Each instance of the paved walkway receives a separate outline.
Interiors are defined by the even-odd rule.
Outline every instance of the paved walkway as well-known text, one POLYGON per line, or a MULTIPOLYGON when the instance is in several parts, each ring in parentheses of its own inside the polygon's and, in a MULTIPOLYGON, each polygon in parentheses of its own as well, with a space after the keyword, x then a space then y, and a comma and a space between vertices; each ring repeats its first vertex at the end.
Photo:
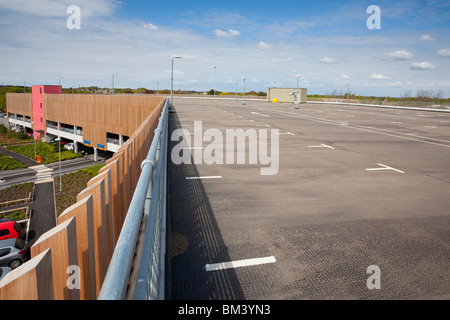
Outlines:
POLYGON ((2 147, 0 147, 0 153, 11 157, 25 165, 27 167, 36 166, 38 163, 36 161, 29 158, 25 156, 8 150, 2 147))
POLYGON ((35 189, 34 200, 31 204, 29 208, 33 210, 30 225, 28 239, 30 248, 40 236, 52 228, 56 226, 56 220, 54 200, 54 194, 53 181, 49 181, 51 182, 35 183, 35 189))
POLYGON ((51 177, 51 173, 54 169, 50 169, 43 165, 40 165, 35 161, 27 157, 0 147, 0 153, 10 156, 16 160, 19 161, 29 168, 31 168, 36 171, 37 182, 35 184, 34 198, 32 204, 27 204, 32 211, 28 236, 28 243, 30 247, 33 245, 40 236, 55 226, 56 226, 56 220, 54 198, 53 180, 51 177))

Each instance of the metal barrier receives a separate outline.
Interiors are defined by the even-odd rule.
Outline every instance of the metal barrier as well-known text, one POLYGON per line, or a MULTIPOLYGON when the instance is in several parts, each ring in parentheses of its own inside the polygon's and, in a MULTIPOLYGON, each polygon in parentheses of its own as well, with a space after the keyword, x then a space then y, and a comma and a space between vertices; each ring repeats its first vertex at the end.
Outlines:
POLYGON ((126 296, 132 267, 138 269, 138 277, 135 286, 134 299, 138 300, 157 299, 164 299, 164 278, 166 242, 166 193, 167 171, 167 145, 169 106, 170 104, 168 98, 164 107, 147 157, 141 164, 142 170, 111 260, 98 299, 103 300, 123 300, 126 296), (133 263, 141 224, 145 225, 144 232, 144 240, 141 259, 133 263))

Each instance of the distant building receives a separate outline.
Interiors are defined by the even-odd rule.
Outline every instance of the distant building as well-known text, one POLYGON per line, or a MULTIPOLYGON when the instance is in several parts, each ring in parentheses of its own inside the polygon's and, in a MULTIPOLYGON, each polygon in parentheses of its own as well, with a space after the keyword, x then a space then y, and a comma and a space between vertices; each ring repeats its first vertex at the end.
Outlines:
MULTIPOLYGON (((297 90, 297 88, 267 88, 267 101, 269 102, 273 102, 275 98, 276 100, 277 98, 277 102, 284 103, 295 103, 295 93, 297 90)), ((303 88, 299 88, 298 90, 300 99, 299 102, 302 103, 306 103, 307 99, 307 89, 303 88)))
POLYGON ((97 156, 97 150, 104 150, 116 152, 121 146, 165 98, 145 95, 117 95, 95 94, 62 94, 62 86, 44 85, 41 86, 32 86, 32 93, 7 93, 7 118, 10 126, 33 133, 35 139, 40 139, 48 141, 59 137, 65 142, 74 144, 74 150, 76 153, 80 144, 94 149, 94 155, 97 156))

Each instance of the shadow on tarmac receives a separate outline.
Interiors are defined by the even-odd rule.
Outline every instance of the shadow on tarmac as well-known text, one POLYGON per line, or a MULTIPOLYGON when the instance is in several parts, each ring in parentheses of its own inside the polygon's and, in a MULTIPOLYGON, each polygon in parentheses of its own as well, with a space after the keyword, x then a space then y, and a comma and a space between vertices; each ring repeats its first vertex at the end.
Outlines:
POLYGON ((207 272, 205 268, 205 264, 230 261, 230 257, 219 228, 201 180, 186 180, 185 178, 199 175, 196 166, 192 164, 185 164, 175 165, 171 160, 171 149, 180 142, 178 141, 171 142, 170 138, 174 129, 181 128, 177 113, 170 113, 169 123, 168 160, 168 224, 168 259, 166 276, 167 280, 166 299, 173 300, 241 300, 245 298, 235 271, 231 269, 207 272))

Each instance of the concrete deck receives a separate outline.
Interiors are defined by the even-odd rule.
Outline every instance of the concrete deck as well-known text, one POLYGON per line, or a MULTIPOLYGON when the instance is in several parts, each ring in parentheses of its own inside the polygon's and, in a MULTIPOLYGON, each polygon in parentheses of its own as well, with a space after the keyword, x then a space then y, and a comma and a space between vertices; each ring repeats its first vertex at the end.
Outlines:
MULTIPOLYGON (((277 104, 249 100, 245 106, 238 100, 174 99, 175 112, 170 115, 170 132, 181 127, 194 134, 194 121, 202 121, 202 130, 216 129, 225 135, 226 129, 279 130, 279 171, 274 175, 261 175, 262 163, 252 164, 175 164, 169 160, 169 218, 170 278, 169 299, 435 299, 450 297, 450 150, 450 114, 446 113, 373 108, 326 104, 303 104, 295 111, 292 104, 277 104), (379 266, 381 289, 367 289, 368 269, 372 265, 379 266)), ((171 141, 169 151, 178 145, 178 141, 171 141)), ((208 147, 210 142, 203 141, 202 148, 208 147)), ((191 149, 192 154, 206 149, 191 149)))

